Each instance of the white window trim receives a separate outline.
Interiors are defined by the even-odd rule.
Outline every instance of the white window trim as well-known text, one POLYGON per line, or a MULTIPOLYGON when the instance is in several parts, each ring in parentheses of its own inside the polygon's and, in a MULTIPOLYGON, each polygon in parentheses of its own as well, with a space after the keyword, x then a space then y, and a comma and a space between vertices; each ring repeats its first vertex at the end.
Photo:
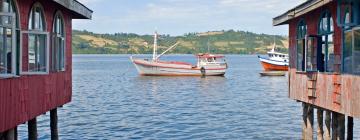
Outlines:
MULTIPOLYGON (((46 72, 35 72, 23 71, 22 68, 22 64, 21 62, 20 65, 20 75, 45 75, 49 74, 49 55, 50 51, 49 47, 50 43, 49 38, 50 33, 48 32, 41 31, 35 30, 31 30, 29 31, 21 31, 20 34, 20 52, 20 56, 22 56, 23 52, 23 34, 39 34, 46 35, 46 72)), ((20 61, 22 62, 22 57, 21 57, 20 61)))
POLYGON ((0 74, 0 79, 5 78, 19 77, 16 74, 17 67, 16 64, 16 59, 17 61, 16 56, 16 17, 15 13, 0 12, 0 16, 8 16, 12 18, 12 25, 11 23, 12 29, 12 55, 11 53, 12 60, 11 65, 12 63, 12 70, 10 74, 0 74))
MULTIPOLYGON (((58 70, 55 71, 59 72, 65 72, 66 70, 66 34, 64 33, 65 34, 63 38, 61 35, 60 35, 56 33, 55 34, 55 38, 57 39, 58 38, 62 38, 64 42, 63 46, 64 44, 64 67, 58 70)), ((55 46, 58 47, 60 46, 55 46)), ((54 47, 53 45, 52 47, 54 47)))

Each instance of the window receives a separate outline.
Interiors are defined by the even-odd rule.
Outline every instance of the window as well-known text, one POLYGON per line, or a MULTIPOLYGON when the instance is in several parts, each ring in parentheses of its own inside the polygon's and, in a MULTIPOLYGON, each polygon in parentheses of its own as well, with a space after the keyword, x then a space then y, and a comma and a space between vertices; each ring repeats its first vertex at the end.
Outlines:
POLYGON ((321 48, 321 38, 318 36, 310 35, 312 36, 308 36, 306 40, 306 71, 318 71, 318 64, 323 62, 318 62, 319 60, 317 58, 319 52, 318 49, 321 48))
POLYGON ((355 74, 360 74, 360 28, 354 28, 353 30, 349 30, 345 31, 344 35, 344 39, 343 58, 343 71, 344 73, 355 74))
POLYGON ((65 69, 65 29, 63 17, 61 13, 59 12, 58 11, 55 15, 53 23, 53 28, 52 47, 52 69, 55 71, 64 71, 65 69))
POLYGON ((327 72, 333 72, 334 70, 334 60, 335 62, 334 48, 333 35, 334 31, 333 20, 331 16, 330 12, 327 11, 322 14, 318 27, 318 32, 322 39, 322 42, 321 49, 318 50, 322 53, 317 58, 322 60, 318 62, 324 62, 324 64, 319 64, 320 67, 318 68, 320 72, 326 71, 327 72))
POLYGON ((15 4, 13 0, 0 0, 1 5, 0 6, 1 10, 0 11, 0 78, 5 78, 12 77, 18 74, 19 62, 19 52, 17 48, 17 36, 16 27, 18 27, 18 17, 16 8, 15 4))
POLYGON ((49 42, 49 34, 46 30, 45 20, 44 16, 43 9, 39 3, 36 3, 32 8, 29 17, 28 27, 29 31, 22 31, 22 36, 23 34, 24 38, 28 40, 28 58, 27 56, 28 62, 27 69, 22 73, 27 74, 47 74, 49 70, 48 66, 49 62, 48 57, 49 59, 49 50, 48 46, 49 42))
POLYGON ((307 25, 306 25, 304 20, 301 20, 298 25, 297 30, 297 41, 296 45, 297 51, 296 49, 297 55, 297 61, 296 65, 297 71, 304 71, 305 69, 305 57, 304 53, 305 47, 305 39, 307 32, 307 25))

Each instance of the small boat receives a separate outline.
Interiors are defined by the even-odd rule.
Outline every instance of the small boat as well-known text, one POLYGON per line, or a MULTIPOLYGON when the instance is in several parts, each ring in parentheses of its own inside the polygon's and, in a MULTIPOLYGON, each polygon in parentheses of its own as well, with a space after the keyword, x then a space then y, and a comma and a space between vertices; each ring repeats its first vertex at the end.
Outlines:
POLYGON ((276 46, 275 42, 274 45, 271 51, 266 54, 268 54, 268 58, 266 58, 259 56, 258 57, 262 65, 264 70, 267 71, 288 71, 289 61, 289 59, 288 54, 286 54, 280 53, 275 51, 276 46))
POLYGON ((164 61, 160 60, 160 57, 170 50, 174 48, 178 43, 170 47, 158 56, 157 53, 157 39, 158 35, 155 31, 154 40, 153 59, 141 59, 130 57, 131 60, 135 66, 140 75, 149 76, 224 76, 227 68, 227 63, 226 63, 224 55, 220 55, 205 53, 196 55, 197 60, 197 64, 193 65, 189 63, 184 62, 164 61))
POLYGON ((286 74, 286 72, 282 71, 263 71, 265 72, 261 72, 260 75, 263 76, 285 76, 286 74))

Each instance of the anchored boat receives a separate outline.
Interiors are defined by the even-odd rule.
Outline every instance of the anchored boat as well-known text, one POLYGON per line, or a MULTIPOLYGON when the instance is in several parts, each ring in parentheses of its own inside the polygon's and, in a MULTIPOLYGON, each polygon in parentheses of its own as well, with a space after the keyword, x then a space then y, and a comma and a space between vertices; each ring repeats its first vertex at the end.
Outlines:
POLYGON ((202 54, 196 54, 197 61, 197 65, 193 65, 189 63, 184 62, 164 61, 160 60, 160 57, 164 55, 167 52, 174 48, 178 43, 170 47, 158 56, 157 53, 157 38, 159 34, 155 33, 154 38, 153 59, 141 59, 130 57, 131 60, 135 66, 140 75, 149 76, 224 76, 227 68, 227 64, 223 55, 218 55, 206 53, 202 54))
POLYGON ((288 71, 289 61, 289 59, 288 54, 286 54, 280 53, 275 51, 276 46, 275 42, 274 45, 271 51, 269 52, 268 53, 268 58, 266 58, 259 56, 258 57, 262 65, 264 70, 267 71, 288 71))

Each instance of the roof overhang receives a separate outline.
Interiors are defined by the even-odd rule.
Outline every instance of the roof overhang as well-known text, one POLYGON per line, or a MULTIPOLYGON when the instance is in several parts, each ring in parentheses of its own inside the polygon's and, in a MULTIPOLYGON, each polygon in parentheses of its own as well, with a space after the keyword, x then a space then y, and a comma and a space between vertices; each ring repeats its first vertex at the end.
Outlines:
POLYGON ((273 26, 276 26, 286 24, 292 19, 296 18, 305 14, 309 12, 325 5, 336 0, 307 0, 307 1, 286 12, 283 14, 274 18, 273 19, 273 26))
POLYGON ((74 12, 75 17, 73 18, 82 19, 91 19, 93 11, 88 8, 84 5, 76 0, 52 0, 55 2, 63 6, 73 12, 74 12))

